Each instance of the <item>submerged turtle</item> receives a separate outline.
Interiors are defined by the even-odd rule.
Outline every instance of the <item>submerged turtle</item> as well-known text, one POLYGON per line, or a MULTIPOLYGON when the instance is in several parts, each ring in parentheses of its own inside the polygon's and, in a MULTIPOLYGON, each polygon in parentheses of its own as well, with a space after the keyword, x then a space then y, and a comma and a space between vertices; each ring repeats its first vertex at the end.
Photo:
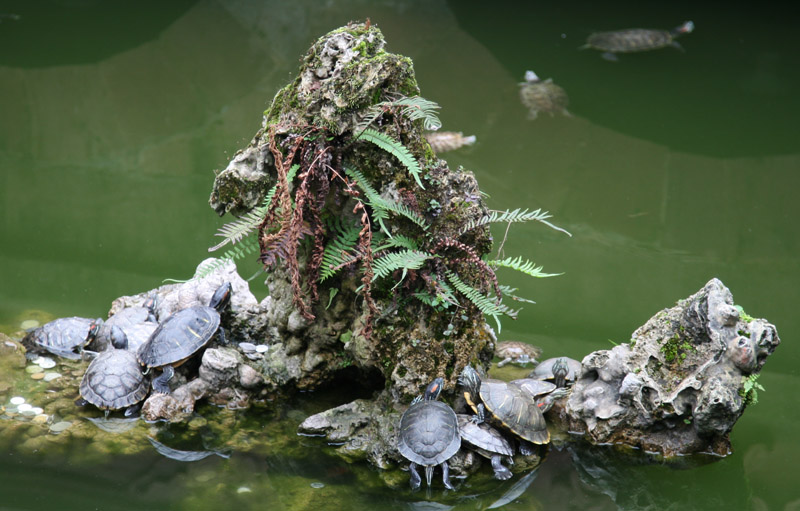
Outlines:
POLYGON ((174 374, 174 369, 206 345, 218 330, 220 339, 224 344, 224 332, 220 328, 220 310, 230 302, 232 288, 230 283, 226 282, 217 289, 207 306, 196 306, 176 312, 157 327, 150 338, 140 349, 138 355, 139 361, 147 368, 161 368, 163 373, 152 381, 153 388, 156 392, 168 394, 170 390, 168 382, 174 374))
POLYGON ((509 464, 513 464, 513 458, 514 450, 512 444, 498 431, 485 422, 476 423, 473 419, 473 415, 457 414, 459 430, 462 440, 470 445, 475 452, 491 460, 491 464, 497 479, 506 480, 512 477, 511 471, 502 464, 504 456, 509 464))
POLYGON ((529 378, 542 380, 553 381, 557 387, 564 387, 567 383, 571 383, 575 381, 580 373, 581 369, 581 362, 567 357, 557 357, 543 361, 529 374, 529 378))
POLYGON ((543 112, 551 114, 560 113, 570 117, 570 115, 566 108, 568 104, 568 97, 564 89, 557 85, 549 78, 543 81, 537 76, 535 72, 528 70, 525 74, 525 82, 520 83, 520 97, 522 104, 529 109, 529 119, 536 119, 539 112, 543 112))
POLYGON ((138 409, 138 404, 147 396, 148 386, 140 364, 135 354, 127 349, 127 338, 120 326, 113 326, 111 336, 112 348, 101 353, 92 361, 84 374, 80 384, 80 395, 85 401, 104 411, 107 418, 109 411, 126 408, 125 417, 133 415, 138 409))
POLYGON ((99 319, 93 319, 77 317, 56 319, 28 333, 22 340, 23 345, 32 352, 40 352, 44 350, 62 357, 75 360, 80 359, 83 348, 93 341, 103 321, 99 319))
POLYGON ((603 57, 609 60, 617 60, 615 53, 625 53, 645 51, 671 46, 681 49, 680 45, 673 39, 683 34, 692 32, 694 28, 694 22, 688 21, 670 31, 651 29, 630 29, 615 31, 593 33, 587 39, 587 43, 580 49, 591 48, 603 51, 603 57))
POLYGON ((495 351, 496 356, 502 359, 496 366, 501 367, 511 362, 522 365, 530 363, 539 363, 535 360, 542 354, 542 349, 538 347, 523 342, 515 341, 502 341, 497 344, 495 351))
POLYGON ((424 135, 426 139, 435 153, 440 153, 455 150, 467 145, 473 145, 476 141, 476 135, 465 136, 460 132, 437 132, 425 132, 424 135))
POLYGON ((431 486, 433 471, 436 465, 442 465, 443 481, 446 488, 453 489, 449 479, 449 466, 447 462, 460 449, 461 439, 456 415, 450 406, 437 400, 442 388, 443 378, 437 378, 427 386, 424 397, 418 396, 401 416, 398 440, 398 450, 410 463, 409 470, 411 475, 410 482, 413 489, 417 489, 421 484, 421 479, 416 469, 417 464, 425 467, 426 483, 431 486))
MULTIPOLYGON (((479 423, 485 419, 485 411, 497 422, 522 439, 535 444, 547 444, 551 440, 544 417, 533 396, 516 386, 503 381, 489 379, 482 381, 477 372, 471 366, 466 366, 459 377, 459 382, 464 388, 464 396, 468 405, 475 411, 479 423)), ((531 452, 526 444, 522 443, 520 447, 521 452, 526 455, 531 452)))
POLYGON ((127 307, 119 311, 108 319, 99 330, 95 344, 98 345, 98 349, 103 350, 111 344, 111 333, 114 326, 120 327, 128 339, 128 350, 135 352, 151 337, 158 325, 155 312, 155 297, 151 296, 140 306, 127 307))

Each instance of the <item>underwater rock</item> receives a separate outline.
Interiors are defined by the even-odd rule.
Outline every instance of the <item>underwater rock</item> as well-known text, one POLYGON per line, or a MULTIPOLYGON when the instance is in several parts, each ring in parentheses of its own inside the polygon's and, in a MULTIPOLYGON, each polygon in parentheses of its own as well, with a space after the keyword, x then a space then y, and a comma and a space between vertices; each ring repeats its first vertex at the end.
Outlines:
POLYGON ((745 386, 759 371, 780 342, 775 327, 765 320, 750 318, 734 305, 732 294, 718 279, 712 279, 700 291, 671 308, 661 311, 633 333, 631 342, 589 354, 582 360, 582 371, 565 406, 554 412, 567 430, 583 432, 589 441, 596 444, 610 443, 627 445, 669 456, 706 452, 724 455, 730 451, 729 433, 751 399, 745 386))

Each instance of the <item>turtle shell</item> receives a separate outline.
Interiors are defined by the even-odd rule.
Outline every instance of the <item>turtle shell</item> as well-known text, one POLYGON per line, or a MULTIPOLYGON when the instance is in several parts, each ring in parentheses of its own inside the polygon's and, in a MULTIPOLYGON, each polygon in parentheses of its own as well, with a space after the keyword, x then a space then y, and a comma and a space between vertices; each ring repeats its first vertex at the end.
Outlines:
POLYGON ((623 53, 644 51, 662 48, 671 45, 673 41, 673 36, 669 31, 648 29, 628 29, 626 30, 593 33, 587 39, 587 45, 593 48, 604 51, 616 53, 623 53))
POLYGON ((523 378, 521 379, 513 380, 509 383, 517 386, 534 397, 540 396, 551 392, 556 389, 556 385, 550 382, 533 378, 523 378))
POLYGON ((486 380, 480 383, 479 395, 487 411, 498 421, 512 432, 521 438, 535 444, 546 444, 550 442, 550 437, 543 414, 538 407, 533 397, 519 387, 502 381, 494 380, 486 380))
POLYGON ((432 466, 440 464, 448 460, 460 449, 461 441, 458 426, 458 420, 455 413, 450 406, 442 402, 433 400, 422 400, 412 404, 401 417, 398 447, 399 452, 411 462, 424 466, 432 466))
POLYGON ((544 380, 549 380, 554 379, 553 368, 554 364, 560 359, 565 359, 568 367, 568 372, 566 377, 566 381, 575 381, 580 374, 582 365, 579 361, 566 357, 555 357, 543 361, 529 374, 529 378, 544 380))
POLYGON ((81 381, 80 388, 80 394, 88 402, 103 410, 116 410, 136 404, 145 398, 149 387, 142 372, 142 369, 135 354, 129 351, 121 349, 111 349, 100 354, 91 362, 81 381))
POLYGON ((117 326, 121 328, 127 336, 130 350, 134 351, 148 340, 150 336, 158 325, 157 323, 150 320, 152 312, 148 309, 144 307, 129 307, 119 311, 108 319, 98 331, 96 344, 101 350, 106 348, 111 345, 111 332, 113 327, 117 326), (143 338, 144 332, 150 332, 145 336, 143 338), (140 327, 144 324, 144 328, 140 327))
POLYGON ((534 120, 540 113, 549 113, 552 115, 558 113, 565 113, 569 102, 568 97, 564 89, 554 83, 551 78, 543 81, 537 80, 523 82, 520 86, 520 99, 523 105, 529 109, 529 117, 534 120))
POLYGON ((459 430, 462 440, 478 448, 479 454, 489 457, 493 454, 498 454, 508 456, 513 456, 514 450, 510 442, 496 429, 485 422, 477 424, 471 420, 473 416, 464 414, 457 414, 459 430))
POLYGON ((180 311, 169 317, 157 327, 150 338, 139 350, 139 361, 147 367, 161 367, 182 362, 206 345, 216 332, 220 324, 220 316, 215 308, 204 306, 194 306, 180 311))
POLYGON ((522 342, 516 341, 502 341, 497 344, 495 352, 498 357, 503 358, 509 357, 515 360, 526 357, 531 360, 534 360, 542 355, 542 349, 536 346, 522 342))
POLYGON ((45 324, 26 335, 22 342, 27 348, 34 350, 43 349, 62 357, 72 359, 79 359, 80 355, 75 352, 75 348, 81 348, 89 343, 94 337, 94 333, 99 325, 103 324, 102 320, 77 317, 60 318, 45 324))

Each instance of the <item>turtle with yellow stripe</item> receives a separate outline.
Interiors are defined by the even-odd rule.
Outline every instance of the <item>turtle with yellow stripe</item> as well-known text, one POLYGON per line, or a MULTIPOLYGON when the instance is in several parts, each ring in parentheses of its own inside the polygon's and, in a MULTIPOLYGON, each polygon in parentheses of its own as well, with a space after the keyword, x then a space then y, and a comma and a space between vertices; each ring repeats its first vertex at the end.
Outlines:
MULTIPOLYGON (((547 444, 551 440, 544 417, 533 396, 519 387, 500 380, 487 379, 482 381, 477 372, 471 366, 466 366, 459 377, 459 383, 464 389, 464 396, 467 403, 477 414, 476 422, 480 423, 488 417, 494 422, 510 431, 521 439, 534 444, 547 444)), ((533 451, 522 441, 519 451, 527 455, 533 451)))
POLYGON ((177 367, 208 344, 219 329, 220 342, 225 342, 224 333, 220 326, 220 311, 230 302, 232 287, 228 281, 218 288, 210 300, 208 306, 195 306, 176 312, 159 325, 145 344, 141 346, 138 355, 139 362, 147 368, 161 368, 162 374, 151 382, 155 392, 170 394, 169 380, 174 376, 174 367, 177 367))

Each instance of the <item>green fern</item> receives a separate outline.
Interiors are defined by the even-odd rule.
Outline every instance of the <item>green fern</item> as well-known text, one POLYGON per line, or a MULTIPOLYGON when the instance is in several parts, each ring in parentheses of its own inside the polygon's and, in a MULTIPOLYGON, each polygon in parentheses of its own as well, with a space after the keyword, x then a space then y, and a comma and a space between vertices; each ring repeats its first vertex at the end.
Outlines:
POLYGON ((357 139, 370 142, 393 155, 407 168, 414 178, 420 188, 425 189, 420 179, 421 170, 419 164, 412 154, 405 146, 388 135, 379 132, 371 128, 367 128, 358 135, 357 139))
POLYGON ((391 248, 403 248, 411 250, 417 250, 419 247, 417 241, 407 236, 397 234, 390 238, 383 240, 378 244, 377 243, 373 251, 378 252, 391 248))
POLYGON ((343 265, 356 261, 358 256, 354 253, 358 240, 361 227, 357 224, 347 225, 341 225, 341 221, 337 218, 337 225, 330 229, 335 232, 335 236, 331 237, 325 247, 321 264, 320 281, 321 282, 334 275, 340 270, 343 265))
POLYGON ((569 232, 547 221, 552 216, 549 212, 538 209, 534 211, 520 210, 519 208, 512 211, 498 211, 494 210, 487 215, 477 220, 471 220, 461 231, 460 235, 477 227, 491 223, 515 223, 531 221, 537 221, 542 223, 553 229, 564 233, 569 236, 573 236, 569 232))
POLYGON ((407 270, 421 268, 425 261, 434 257, 433 255, 417 250, 402 250, 404 251, 390 253, 377 258, 373 262, 373 280, 385 277, 399 269, 403 269, 403 274, 398 283, 405 277, 407 270))
POLYGON ((514 310, 501 303, 499 304, 492 298, 483 294, 462 281, 456 274, 447 269, 446 275, 451 284, 463 295, 468 299, 483 313, 494 318, 498 328, 498 335, 501 331, 501 326, 500 315, 505 315, 516 320, 518 310, 514 310))
POLYGON ((513 288, 509 286, 505 285, 499 285, 499 288, 502 295, 516 301, 524 302, 533 304, 537 303, 535 301, 525 298, 516 295, 517 288, 513 288))
POLYGON ((201 279, 209 275, 230 262, 240 260, 247 256, 258 253, 260 249, 258 241, 255 237, 247 237, 235 246, 227 250, 219 257, 197 268, 195 274, 192 278, 187 280, 169 279, 164 279, 164 281, 175 282, 186 282, 197 279, 201 279))
POLYGON ((388 110, 399 107, 399 113, 404 116, 412 120, 422 119, 424 129, 430 131, 437 131, 441 126, 441 122, 436 111, 441 107, 436 103, 425 99, 419 96, 413 96, 391 101, 384 101, 376 104, 367 109, 362 119, 354 129, 355 133, 359 133, 365 130, 376 120, 388 110))
POLYGON ((510 268, 524 273, 530 276, 541 278, 561 275, 563 274, 550 274, 542 272, 542 266, 535 266, 531 261, 527 260, 523 261, 522 257, 518 256, 517 258, 512 258, 510 257, 503 260, 489 260, 485 263, 494 268, 501 267, 510 268))
MULTIPOLYGON (((260 225, 268 211, 277 188, 277 183, 268 192, 263 201, 261 206, 255 208, 242 217, 221 227, 214 236, 220 236, 225 238, 219 243, 209 248, 209 252, 216 251, 228 243, 234 244, 238 242, 243 238, 251 234, 260 225)), ((290 169, 287 175, 287 180, 291 182, 299 169, 299 165, 295 164, 290 169)))
POLYGON ((388 212, 392 212, 399 215, 406 217, 424 230, 427 230, 428 226, 424 219, 404 205, 383 197, 379 195, 366 178, 360 171, 346 167, 345 172, 348 176, 355 180, 359 187, 363 190, 369 204, 373 209, 373 216, 387 236, 392 237, 392 235, 386 227, 382 220, 388 219, 388 212))

